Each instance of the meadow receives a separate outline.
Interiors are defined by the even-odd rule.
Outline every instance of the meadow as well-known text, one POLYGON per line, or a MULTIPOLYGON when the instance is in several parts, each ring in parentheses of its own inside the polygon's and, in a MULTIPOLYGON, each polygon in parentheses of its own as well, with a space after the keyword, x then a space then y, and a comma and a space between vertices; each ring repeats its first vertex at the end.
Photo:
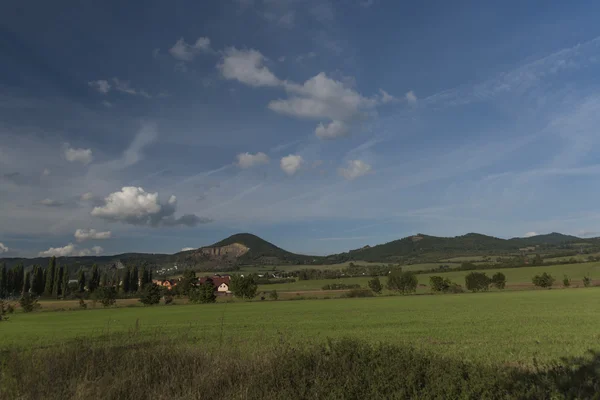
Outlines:
POLYGON ((561 357, 583 355, 588 349, 600 349, 600 325, 597 320, 600 310, 600 288, 494 292, 474 294, 413 296, 385 296, 373 298, 293 301, 265 301, 222 303, 206 305, 184 305, 83 310, 79 311, 19 313, 1 325, 0 349, 37 349, 84 338, 110 341, 124 334, 140 341, 166 339, 173 343, 187 343, 209 348, 224 347, 251 353, 281 342, 304 345, 323 343, 329 338, 356 338, 367 342, 406 345, 454 358, 482 363, 519 363, 531 365, 534 358, 541 361, 557 360, 561 357))

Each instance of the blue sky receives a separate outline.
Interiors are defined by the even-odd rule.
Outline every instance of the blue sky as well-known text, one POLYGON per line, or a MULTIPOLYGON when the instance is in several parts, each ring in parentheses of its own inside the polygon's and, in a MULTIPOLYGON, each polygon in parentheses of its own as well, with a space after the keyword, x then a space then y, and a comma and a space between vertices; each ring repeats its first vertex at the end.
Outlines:
POLYGON ((111 254, 130 251, 171 253, 212 243, 236 232, 252 232, 287 249, 301 253, 326 254, 385 242, 416 233, 449 236, 478 232, 506 238, 557 231, 587 237, 600 235, 599 193, 600 95, 600 27, 594 17, 600 12, 598 2, 475 2, 402 2, 383 0, 209 0, 205 1, 146 1, 144 7, 115 1, 84 1, 69 7, 41 1, 9 1, 0 16, 0 256, 111 254))

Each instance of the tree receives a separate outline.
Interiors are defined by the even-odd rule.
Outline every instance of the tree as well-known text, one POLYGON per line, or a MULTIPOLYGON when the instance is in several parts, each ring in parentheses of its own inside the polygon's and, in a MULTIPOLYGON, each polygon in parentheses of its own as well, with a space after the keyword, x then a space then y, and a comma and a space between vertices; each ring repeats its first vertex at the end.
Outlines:
POLYGON ((591 278, 589 276, 585 276, 584 275, 583 280, 584 287, 589 287, 591 284, 591 278))
POLYGON ((25 275, 22 291, 22 293, 29 293, 31 288, 31 273, 29 272, 28 271, 25 275))
POLYGON ((83 293, 85 291, 86 279, 85 270, 84 272, 83 268, 80 268, 78 272, 78 279, 77 277, 78 283, 78 291, 79 293, 83 293))
POLYGON ((53 291, 52 293, 54 297, 58 297, 62 292, 62 282, 64 271, 64 267, 60 267, 56 268, 56 272, 54 278, 54 282, 53 291))
POLYGON ((44 293, 47 296, 51 296, 53 292, 54 284, 54 280, 56 265, 56 258, 52 257, 50 260, 48 268, 46 270, 45 286, 44 293))
POLYGON ((21 297, 19 301, 19 303, 23 311, 27 313, 30 312, 34 311, 35 309, 41 307, 39 306, 37 297, 33 295, 30 293, 24 293, 21 297))
POLYGON ((69 276, 68 267, 65 266, 64 269, 62 279, 62 295, 64 299, 69 293, 69 276))
POLYGON ((241 298, 246 299, 251 299, 255 297, 257 293, 258 287, 254 276, 251 274, 245 277, 240 275, 234 275, 231 280, 231 290, 234 295, 241 298))
POLYGON ((404 294, 415 292, 418 284, 418 280, 416 275, 411 272, 394 271, 388 276, 387 285, 388 289, 401 292, 404 294))
POLYGON ((473 292, 483 291, 487 291, 492 281, 485 273, 479 272, 470 272, 465 278, 465 285, 467 289, 473 292))
POLYGON ((3 263, 1 268, 0 269, 0 298, 4 298, 7 297, 7 274, 6 265, 7 264, 3 263))
POLYGON ((45 285, 44 276, 44 271, 40 266, 36 265, 34 267, 31 279, 32 279, 31 284, 31 292, 37 296, 43 295, 45 285))
POLYGON ((540 275, 537 275, 532 278, 533 285, 544 288, 548 288, 552 286, 556 279, 549 274, 545 272, 540 275))
POLYGON ((531 263, 531 265, 538 266, 543 265, 543 260, 540 254, 536 254, 534 258, 531 263))
POLYGON ((139 274, 138 267, 134 265, 130 278, 130 291, 134 293, 138 291, 139 287, 139 274))
POLYGON ((88 284, 88 290, 92 293, 99 287, 100 279, 98 268, 96 264, 95 263, 92 267, 91 275, 88 284))
POLYGON ((566 274, 565 276, 564 274, 563 279, 563 285, 565 288, 570 286, 571 285, 571 281, 566 274))
POLYGON ((131 267, 128 267, 126 271, 125 270, 125 275, 123 279, 122 289, 124 293, 129 293, 130 291, 131 271, 131 267))
POLYGON ((155 284, 146 285, 146 286, 143 290, 141 295, 140 302, 146 305, 151 305, 158 304, 161 298, 161 294, 160 287, 155 284))
POLYGON ((182 278, 177 286, 181 295, 188 295, 193 286, 197 283, 198 279, 194 271, 187 269, 183 271, 182 278))
POLYGON ((107 271, 103 271, 101 274, 100 282, 100 286, 108 286, 108 276, 107 271))
POLYGON ((269 298, 272 300, 278 300, 278 292, 275 290, 273 290, 269 292, 269 298))
POLYGON ((104 307, 108 307, 114 305, 116 301, 117 292, 115 287, 109 286, 105 286, 103 287, 98 287, 95 291, 95 296, 97 300, 99 300, 104 307))
POLYGON ((369 288, 375 293, 380 294, 382 291, 383 287, 379 278, 380 277, 373 277, 368 283, 369 288))
POLYGON ((206 281, 197 287, 191 289, 189 294, 190 302, 195 303, 204 303, 202 304, 211 303, 215 303, 216 299, 214 283, 212 279, 208 278, 206 281))
POLYGON ((498 289, 504 289, 506 284, 506 278, 504 274, 500 272, 498 272, 492 276, 492 284, 498 289))
POLYGON ((444 278, 440 276, 431 276, 430 279, 430 286, 432 291, 437 292, 447 292, 452 284, 452 283, 448 278, 444 278))

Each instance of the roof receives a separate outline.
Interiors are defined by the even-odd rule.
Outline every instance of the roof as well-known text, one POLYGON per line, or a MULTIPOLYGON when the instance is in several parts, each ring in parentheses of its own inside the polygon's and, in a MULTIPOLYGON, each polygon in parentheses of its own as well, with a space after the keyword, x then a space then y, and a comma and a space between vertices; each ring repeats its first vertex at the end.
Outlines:
POLYGON ((208 277, 203 277, 199 279, 199 283, 201 284, 205 283, 207 279, 211 279, 213 282, 213 286, 217 287, 224 283, 225 284, 229 286, 230 284, 230 276, 214 276, 210 277, 206 276, 208 277))

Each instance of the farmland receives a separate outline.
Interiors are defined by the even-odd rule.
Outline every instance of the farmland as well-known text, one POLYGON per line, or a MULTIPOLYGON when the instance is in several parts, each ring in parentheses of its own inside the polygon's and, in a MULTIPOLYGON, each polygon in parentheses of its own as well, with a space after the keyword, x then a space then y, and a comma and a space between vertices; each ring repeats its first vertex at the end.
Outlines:
POLYGON ((348 337, 395 344, 409 344, 426 351, 431 350, 464 360, 531 363, 534 357, 546 361, 569 355, 581 355, 588 349, 597 347, 600 332, 596 317, 600 312, 600 290, 595 288, 584 289, 550 290, 431 296, 392 296, 362 299, 333 299, 329 300, 242 302, 229 304, 165 306, 19 314, 3 325, 0 347, 37 348, 78 338, 135 332, 140 340, 162 337, 177 341, 186 341, 203 346, 225 345, 229 348, 259 349, 261 344, 284 340, 293 343, 318 343, 330 338, 348 337))

